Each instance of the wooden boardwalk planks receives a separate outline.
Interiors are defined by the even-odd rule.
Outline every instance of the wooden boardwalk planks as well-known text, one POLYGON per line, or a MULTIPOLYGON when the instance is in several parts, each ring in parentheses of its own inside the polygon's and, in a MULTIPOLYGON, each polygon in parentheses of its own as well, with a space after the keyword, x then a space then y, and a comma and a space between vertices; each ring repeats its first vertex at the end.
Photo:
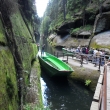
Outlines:
POLYGON ((100 96, 100 95, 102 84, 98 83, 96 87, 95 93, 93 97, 93 100, 96 100, 98 103, 100 96))
POLYGON ((98 102, 92 101, 91 107, 90 110, 98 110, 98 102))
MULTIPOLYGON (((99 108, 99 98, 102 85, 103 77, 103 69, 101 68, 100 76, 96 87, 95 93, 93 97, 93 100, 91 105, 90 110, 99 110, 98 106, 99 108)), ((110 67, 107 67, 107 110, 110 110, 110 67)), ((104 110, 103 108, 102 110, 104 110)), ((103 105, 102 104, 102 106, 103 106, 103 105)))

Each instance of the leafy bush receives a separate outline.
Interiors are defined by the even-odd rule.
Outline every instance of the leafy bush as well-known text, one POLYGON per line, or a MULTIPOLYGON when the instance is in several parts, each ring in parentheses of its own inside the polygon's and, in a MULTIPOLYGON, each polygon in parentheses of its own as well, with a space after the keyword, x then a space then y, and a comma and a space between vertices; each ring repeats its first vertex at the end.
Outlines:
POLYGON ((88 31, 93 29, 93 26, 91 25, 84 25, 86 26, 82 26, 81 28, 86 31, 88 31))
POLYGON ((78 33, 80 30, 80 28, 74 28, 76 29, 71 29, 70 33, 73 34, 74 33, 78 33))
POLYGON ((71 34, 75 33, 75 34, 80 32, 81 31, 90 31, 94 28, 93 27, 92 25, 84 25, 86 26, 82 26, 78 28, 73 29, 72 28, 70 32, 71 34))
POLYGON ((49 107, 41 107, 43 108, 37 107, 38 106, 33 107, 28 104, 24 106, 24 110, 50 110, 49 107))
POLYGON ((91 80, 86 80, 85 83, 86 86, 89 86, 91 82, 91 80))

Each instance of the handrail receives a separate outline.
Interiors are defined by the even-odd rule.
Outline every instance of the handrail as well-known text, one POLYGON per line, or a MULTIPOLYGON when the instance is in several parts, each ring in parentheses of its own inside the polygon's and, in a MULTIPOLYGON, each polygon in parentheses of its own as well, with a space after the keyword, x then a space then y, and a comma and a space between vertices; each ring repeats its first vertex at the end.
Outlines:
POLYGON ((107 66, 105 66, 104 69, 105 69, 104 72, 104 80, 103 87, 104 85, 103 93, 104 105, 103 109, 106 110, 107 110, 107 66))
MULTIPOLYGON (((104 68, 103 73, 103 77, 102 86, 100 92, 98 104, 98 110, 107 110, 107 65, 105 65, 104 68)), ((101 62, 101 58, 105 57, 103 58, 108 57, 108 55, 103 55, 105 56, 101 56, 97 58, 100 58, 99 63, 99 72, 100 70, 101 62)), ((81 57, 81 65, 83 60, 83 55, 87 56, 89 54, 82 54, 74 53, 77 54, 81 57)), ((67 63, 68 61, 68 54, 67 56, 67 63)), ((58 58, 58 54, 57 52, 57 56, 58 58)), ((64 53, 63 56, 64 58, 64 53)), ((96 57, 98 56, 94 56, 96 57)), ((73 55, 74 55, 74 54, 73 53, 73 55)), ((105 62, 106 64, 106 61, 105 62)))
POLYGON ((103 79, 102 86, 100 94, 99 105, 99 110, 107 110, 107 65, 104 66, 103 75, 103 79))

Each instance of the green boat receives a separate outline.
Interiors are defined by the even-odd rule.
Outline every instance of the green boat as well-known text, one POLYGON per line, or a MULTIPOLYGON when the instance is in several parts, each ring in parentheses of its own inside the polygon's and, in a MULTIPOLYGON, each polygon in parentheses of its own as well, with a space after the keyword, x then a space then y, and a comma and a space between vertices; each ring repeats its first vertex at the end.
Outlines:
POLYGON ((70 75, 73 71, 73 69, 68 65, 64 62, 56 57, 46 52, 45 51, 43 55, 41 55, 41 52, 39 52, 38 55, 39 61, 41 65, 41 67, 42 67, 46 70, 46 74, 47 72, 50 77, 57 76, 65 76, 70 75))
POLYGON ((75 53, 75 51, 72 51, 68 49, 64 48, 62 48, 63 53, 75 53))
POLYGON ((72 51, 65 48, 62 48, 62 52, 66 55, 71 56, 75 56, 75 51, 72 52, 72 51))

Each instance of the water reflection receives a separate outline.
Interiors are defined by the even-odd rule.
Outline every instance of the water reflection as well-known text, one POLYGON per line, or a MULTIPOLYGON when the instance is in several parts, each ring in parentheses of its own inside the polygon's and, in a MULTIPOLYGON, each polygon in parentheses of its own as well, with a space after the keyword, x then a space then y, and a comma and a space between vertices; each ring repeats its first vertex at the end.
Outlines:
POLYGON ((62 53, 62 48, 58 47, 60 48, 56 47, 58 48, 52 48, 50 44, 46 42, 45 41, 46 46, 45 51, 49 53, 54 55, 54 53, 58 53, 56 52, 61 53, 62 53))
POLYGON ((44 106, 47 106, 51 104, 52 106, 51 105, 51 110, 89 110, 90 108, 91 103, 93 95, 93 92, 92 92, 88 90, 83 86, 80 83, 72 81, 72 80, 66 78, 62 79, 53 79, 47 76, 45 72, 42 72, 41 81, 42 87, 42 91, 44 106))

